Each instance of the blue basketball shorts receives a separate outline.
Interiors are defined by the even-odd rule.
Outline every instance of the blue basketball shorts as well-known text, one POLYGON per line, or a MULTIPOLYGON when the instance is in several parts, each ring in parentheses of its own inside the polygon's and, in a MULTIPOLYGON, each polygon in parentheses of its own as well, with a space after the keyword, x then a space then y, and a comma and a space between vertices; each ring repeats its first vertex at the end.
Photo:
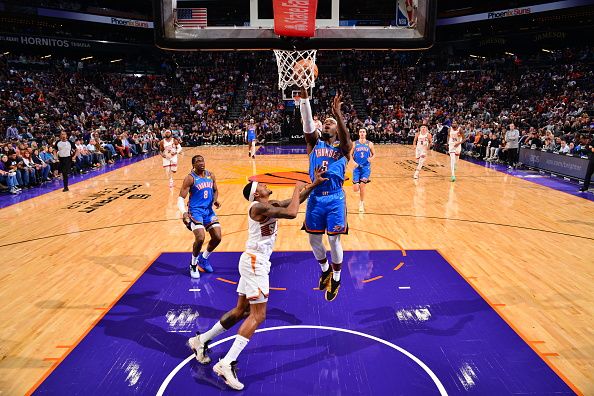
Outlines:
POLYGON ((329 235, 344 234, 348 234, 348 229, 346 205, 346 199, 343 189, 326 195, 310 195, 307 204, 305 219, 302 229, 309 233, 316 234, 321 234, 326 233, 329 235))
POLYGON ((207 231, 214 226, 218 226, 219 224, 218 218, 212 207, 202 208, 187 211, 190 217, 190 223, 186 225, 188 229, 192 231, 197 228, 205 228, 207 231))
POLYGON ((371 168, 368 164, 367 166, 362 166, 360 165, 353 169, 353 182, 354 184, 363 183, 369 183, 370 181, 371 168))

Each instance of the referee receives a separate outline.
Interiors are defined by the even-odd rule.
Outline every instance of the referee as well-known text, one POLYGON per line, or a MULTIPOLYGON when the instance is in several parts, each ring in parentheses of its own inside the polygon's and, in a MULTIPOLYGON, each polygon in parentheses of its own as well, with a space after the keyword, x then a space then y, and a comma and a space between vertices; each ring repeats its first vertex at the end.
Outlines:
POLYGON ((72 164, 72 157, 76 150, 75 146, 71 143, 68 139, 67 133, 63 131, 60 135, 60 140, 56 144, 56 149, 58 154, 60 167, 60 172, 62 173, 63 181, 63 192, 69 191, 68 186, 68 176, 70 172, 72 164))
POLYGON ((594 140, 591 136, 589 140, 586 135, 582 135, 582 145, 581 154, 588 156, 588 164, 586 173, 583 187, 578 191, 583 192, 588 191, 591 179, 594 172, 594 140))

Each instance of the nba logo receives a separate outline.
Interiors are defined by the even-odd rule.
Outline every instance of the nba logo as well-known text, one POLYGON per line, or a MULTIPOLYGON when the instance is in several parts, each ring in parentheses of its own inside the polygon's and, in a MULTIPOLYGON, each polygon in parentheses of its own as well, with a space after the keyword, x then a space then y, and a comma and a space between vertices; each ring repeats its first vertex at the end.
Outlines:
POLYGON ((408 18, 403 11, 403 9, 407 9, 406 8, 405 0, 399 0, 397 4, 396 23, 397 26, 403 27, 407 27, 409 24, 408 18))

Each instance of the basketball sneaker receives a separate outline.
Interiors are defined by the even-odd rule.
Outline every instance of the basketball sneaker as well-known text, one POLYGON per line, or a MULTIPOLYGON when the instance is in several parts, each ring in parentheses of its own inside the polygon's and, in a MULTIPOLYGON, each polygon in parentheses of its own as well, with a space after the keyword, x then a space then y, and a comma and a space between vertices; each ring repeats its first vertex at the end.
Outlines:
POLYGON ((335 281, 332 277, 330 280, 330 286, 326 291, 325 295, 325 299, 328 301, 333 301, 336 297, 338 293, 340 286, 340 281, 335 281))
POLYGON ((197 265, 195 264, 191 264, 190 267, 190 274, 191 278, 198 279, 200 278, 200 273, 197 265))
POLYGON ((172 188, 174 187, 174 181, 173 179, 169 179, 169 187, 172 188))
POLYGON ((451 176, 451 182, 455 182, 456 181, 456 177, 455 176, 451 176))
POLYGON ((359 206, 358 209, 359 213, 364 213, 365 211, 364 204, 361 200, 361 202, 359 202, 359 206))
POLYGON ((243 384, 238 380, 236 372, 237 361, 232 362, 229 364, 224 363, 222 360, 213 366, 213 370, 218 376, 222 377, 227 385, 231 388, 237 390, 241 390, 244 388, 244 384, 243 384))
POLYGON ((330 280, 332 276, 332 269, 330 266, 327 271, 323 272, 322 273, 319 279, 319 290, 326 290, 328 287, 330 280))
POLYGON ((417 171, 415 171, 413 178, 416 179, 420 178, 419 177, 419 172, 417 171))
POLYGON ((188 339, 188 345, 190 349, 194 352, 196 360, 200 363, 205 365, 211 362, 211 358, 208 355, 209 350, 208 346, 210 341, 205 342, 201 342, 200 337, 200 333, 197 331, 196 336, 188 339))
POLYGON ((203 272, 211 273, 215 271, 214 270, 210 263, 208 259, 203 258, 202 254, 201 253, 198 259, 198 265, 199 269, 203 270, 203 272))

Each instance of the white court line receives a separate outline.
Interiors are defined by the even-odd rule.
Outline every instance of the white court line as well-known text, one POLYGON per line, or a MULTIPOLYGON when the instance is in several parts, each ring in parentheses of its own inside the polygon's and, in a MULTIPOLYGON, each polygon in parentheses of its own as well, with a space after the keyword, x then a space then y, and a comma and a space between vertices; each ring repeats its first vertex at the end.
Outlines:
POLYGON ((408 290, 412 288, 409 286, 399 286, 398 288, 401 290, 408 290))
MULTIPOLYGON (((352 334, 367 338, 383 344, 400 352, 412 360, 424 370, 431 378, 439 391, 440 395, 444 396, 448 395, 442 383, 432 370, 422 361, 414 355, 403 348, 380 338, 364 333, 353 330, 334 327, 311 325, 290 325, 288 326, 281 326, 257 329, 256 333, 278 330, 295 329, 317 329, 341 332, 352 334)), ((173 378, 185 365, 195 358, 194 353, 176 366, 167 376, 161 385, 156 396, 162 396, 173 378)), ((233 339, 237 336, 235 335, 219 340, 209 345, 210 349, 233 339)))
POLYGON ((187 291, 192 292, 199 292, 202 290, 200 289, 190 289, 187 291))
POLYGON ((192 333, 192 330, 172 330, 170 331, 167 332, 174 333, 192 333))

